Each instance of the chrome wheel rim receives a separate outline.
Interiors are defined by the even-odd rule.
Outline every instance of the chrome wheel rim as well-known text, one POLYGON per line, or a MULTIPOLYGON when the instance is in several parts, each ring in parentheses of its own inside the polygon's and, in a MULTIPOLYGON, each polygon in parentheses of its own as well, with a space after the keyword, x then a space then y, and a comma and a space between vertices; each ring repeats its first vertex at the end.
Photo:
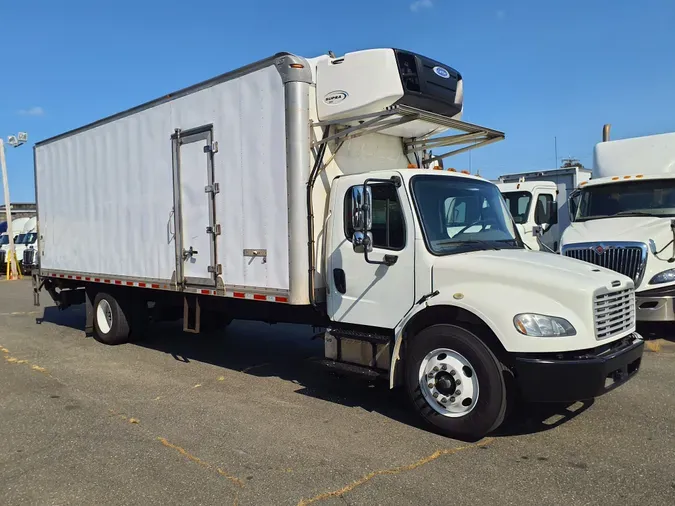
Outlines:
POLYGON ((437 413, 452 418, 464 417, 473 410, 479 397, 479 384, 476 372, 470 361, 454 350, 443 348, 439 348, 428 353, 422 361, 419 370, 419 386, 426 401, 437 413))

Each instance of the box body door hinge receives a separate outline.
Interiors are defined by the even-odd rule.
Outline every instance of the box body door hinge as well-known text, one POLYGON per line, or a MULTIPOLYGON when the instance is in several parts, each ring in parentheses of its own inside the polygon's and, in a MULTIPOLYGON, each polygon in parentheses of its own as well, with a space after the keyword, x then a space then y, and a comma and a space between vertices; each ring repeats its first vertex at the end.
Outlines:
POLYGON ((214 266, 208 266, 207 270, 208 270, 209 273, 214 273, 218 275, 222 275, 222 264, 218 264, 214 266))
POLYGON ((214 195, 219 193, 220 192, 219 183, 212 183, 214 184, 205 186, 205 193, 213 193, 214 195))
POLYGON ((206 153, 210 153, 214 154, 218 152, 218 142, 213 142, 212 144, 204 146, 204 152, 206 153))
POLYGON ((207 226, 206 228, 206 232, 207 234, 220 235, 221 233, 221 224, 217 224, 212 227, 213 226, 207 226))

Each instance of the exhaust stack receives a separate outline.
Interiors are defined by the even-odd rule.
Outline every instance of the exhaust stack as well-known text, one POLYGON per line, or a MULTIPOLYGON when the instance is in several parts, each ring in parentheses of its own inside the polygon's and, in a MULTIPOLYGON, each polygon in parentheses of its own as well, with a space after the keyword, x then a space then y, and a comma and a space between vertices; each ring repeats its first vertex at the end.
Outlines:
POLYGON ((609 141, 610 139, 610 134, 611 124, 605 124, 603 127, 603 134, 602 141, 605 142, 609 141))

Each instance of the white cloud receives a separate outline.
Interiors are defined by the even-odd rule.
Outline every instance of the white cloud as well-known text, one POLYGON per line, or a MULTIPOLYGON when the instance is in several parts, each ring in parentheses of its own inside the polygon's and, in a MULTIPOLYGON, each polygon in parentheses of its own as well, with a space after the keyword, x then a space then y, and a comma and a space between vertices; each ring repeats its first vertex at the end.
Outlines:
POLYGON ((420 10, 433 7, 433 1, 431 0, 416 0, 410 4, 410 10, 414 12, 418 12, 420 10))
POLYGON ((504 19, 506 16, 506 11, 504 10, 500 10, 496 11, 496 17, 499 19, 504 19))
POLYGON ((43 108, 38 106, 34 106, 28 109, 23 109, 19 111, 20 116, 21 115, 28 116, 41 116, 45 113, 43 108))

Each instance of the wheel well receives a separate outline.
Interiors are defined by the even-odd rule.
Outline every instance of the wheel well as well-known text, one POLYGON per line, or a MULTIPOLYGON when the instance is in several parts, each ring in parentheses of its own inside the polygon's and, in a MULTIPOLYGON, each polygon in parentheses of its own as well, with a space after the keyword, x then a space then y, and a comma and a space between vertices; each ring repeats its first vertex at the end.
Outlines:
MULTIPOLYGON (((407 340, 414 336, 424 329, 437 324, 452 324, 463 328, 475 334, 482 342, 488 346, 495 355, 503 364, 508 366, 510 361, 509 354, 492 330, 484 321, 473 313, 465 309, 454 306, 434 306, 423 310, 417 314, 409 321, 404 330, 404 337, 401 345, 405 348, 407 340)), ((405 353, 401 353, 401 358, 405 357, 405 353)))

